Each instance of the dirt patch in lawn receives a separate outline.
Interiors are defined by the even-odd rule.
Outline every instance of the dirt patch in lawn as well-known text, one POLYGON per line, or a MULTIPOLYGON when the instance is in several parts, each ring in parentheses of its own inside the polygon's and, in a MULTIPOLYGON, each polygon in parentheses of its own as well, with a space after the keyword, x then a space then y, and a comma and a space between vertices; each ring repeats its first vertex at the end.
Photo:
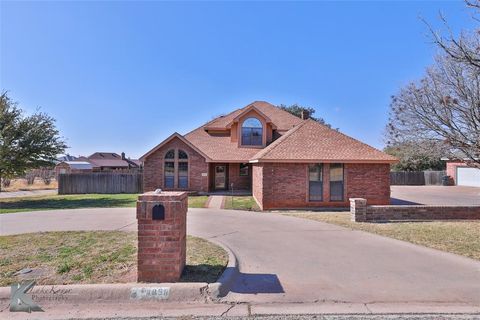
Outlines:
MULTIPOLYGON (((55 232, 39 233, 0 237, 0 286, 6 286, 24 279, 36 279, 38 284, 76 284, 99 283, 123 283, 136 281, 137 263, 137 237, 135 232, 105 231, 96 232, 55 232)), ((223 271, 228 261, 228 254, 220 247, 204 239, 187 236, 187 264, 181 281, 198 282, 215 282, 223 271)))
POLYGON ((480 221, 440 221, 418 222, 367 223, 351 222, 349 213, 288 213, 287 215, 335 224, 357 230, 365 231, 433 248, 461 255, 478 260, 480 260, 480 221))

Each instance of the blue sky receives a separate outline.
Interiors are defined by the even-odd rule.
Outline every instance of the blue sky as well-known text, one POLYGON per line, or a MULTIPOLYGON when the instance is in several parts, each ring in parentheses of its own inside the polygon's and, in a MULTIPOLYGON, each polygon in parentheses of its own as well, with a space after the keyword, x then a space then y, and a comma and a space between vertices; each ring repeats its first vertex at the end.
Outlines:
POLYGON ((58 127, 70 147, 69 154, 87 155, 96 151, 125 151, 130 157, 138 157, 175 131, 183 134, 217 116, 243 106, 255 100, 265 100, 275 104, 299 104, 316 108, 316 114, 343 132, 379 148, 383 147, 382 135, 387 119, 390 97, 401 86, 419 77, 432 60, 436 50, 427 37, 427 28, 418 18, 422 16, 439 28, 438 12, 444 12, 455 31, 472 26, 469 13, 461 1, 395 2, 209 2, 203 3, 141 2, 15 2, 2 1, 0 16, 0 86, 28 112, 33 112, 37 107, 56 118, 58 127))

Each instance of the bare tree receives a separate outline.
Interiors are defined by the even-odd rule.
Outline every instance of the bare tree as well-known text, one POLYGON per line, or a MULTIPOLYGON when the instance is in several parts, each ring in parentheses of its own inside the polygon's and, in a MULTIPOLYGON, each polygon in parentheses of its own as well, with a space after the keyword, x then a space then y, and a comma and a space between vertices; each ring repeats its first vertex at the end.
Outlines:
MULTIPOLYGON (((392 97, 389 122, 387 129, 387 140, 389 145, 427 141, 443 144, 452 156, 467 158, 469 164, 480 167, 480 42, 479 32, 463 32, 457 39, 451 34, 447 37, 443 37, 433 32, 434 41, 442 51, 436 57, 434 65, 427 69, 426 73, 420 81, 410 83, 400 90, 398 94, 392 97)), ((476 9, 480 8, 480 1, 471 1, 466 4, 476 9)))

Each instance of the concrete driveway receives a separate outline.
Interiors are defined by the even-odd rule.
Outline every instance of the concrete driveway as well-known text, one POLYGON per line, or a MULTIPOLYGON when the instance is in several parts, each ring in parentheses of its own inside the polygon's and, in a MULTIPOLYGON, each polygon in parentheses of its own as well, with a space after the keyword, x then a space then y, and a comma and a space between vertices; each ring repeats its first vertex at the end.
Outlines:
POLYGON ((480 205, 480 188, 473 187, 453 186, 391 186, 391 192, 392 204, 414 204, 437 205, 480 205))
MULTIPOLYGON (((458 256, 363 232, 348 229, 324 223, 270 213, 257 213, 238 211, 203 209, 189 209, 188 220, 188 233, 217 241, 231 248, 238 258, 241 273, 225 300, 257 303, 278 302, 326 302, 422 304, 436 303, 480 305, 480 262, 458 256)), ((0 234, 4 234, 57 230, 136 230, 135 213, 134 208, 117 208, 113 209, 85 209, 6 214, 0 215, 0 234)))

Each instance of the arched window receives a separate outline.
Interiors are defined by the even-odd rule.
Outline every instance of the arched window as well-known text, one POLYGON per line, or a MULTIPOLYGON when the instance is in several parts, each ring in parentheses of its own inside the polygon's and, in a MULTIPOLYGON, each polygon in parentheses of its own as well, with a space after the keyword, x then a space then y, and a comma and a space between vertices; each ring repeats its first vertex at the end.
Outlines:
POLYGON ((251 117, 245 120, 242 125, 242 140, 241 145, 261 146, 262 144, 263 130, 262 123, 256 118, 251 117))
POLYGON ((171 149, 165 154, 164 171, 164 188, 174 188, 175 172, 175 150, 171 149))
POLYGON ((178 149, 171 149, 167 151, 164 157, 164 188, 171 189, 177 188, 184 189, 188 189, 188 154, 184 150, 178 149))
POLYGON ((189 188, 188 187, 188 156, 186 152, 182 150, 178 150, 178 188, 185 189, 189 188))

